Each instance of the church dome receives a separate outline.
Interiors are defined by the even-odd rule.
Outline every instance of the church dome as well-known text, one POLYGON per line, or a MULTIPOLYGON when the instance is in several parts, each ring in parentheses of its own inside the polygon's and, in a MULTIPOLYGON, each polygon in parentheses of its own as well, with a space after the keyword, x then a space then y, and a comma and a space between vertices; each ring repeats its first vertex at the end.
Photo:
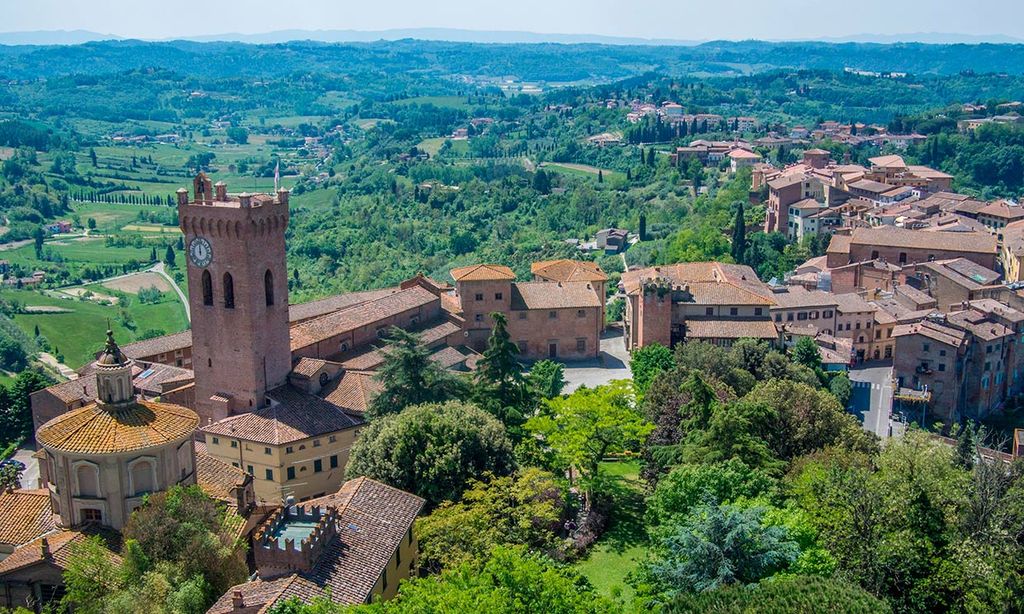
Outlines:
POLYGON ((93 403, 54 418, 39 428, 36 435, 37 442, 44 447, 62 452, 89 455, 116 454, 163 446, 190 437, 199 426, 199 417, 195 412, 177 405, 137 400, 124 406, 106 407, 93 403))

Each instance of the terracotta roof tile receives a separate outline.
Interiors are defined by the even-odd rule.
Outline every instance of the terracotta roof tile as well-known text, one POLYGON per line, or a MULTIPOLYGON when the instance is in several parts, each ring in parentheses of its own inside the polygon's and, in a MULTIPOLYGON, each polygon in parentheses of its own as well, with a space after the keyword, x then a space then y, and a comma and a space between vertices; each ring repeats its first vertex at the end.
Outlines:
POLYGON ((531 263, 531 273, 535 276, 548 281, 575 282, 583 281, 596 282, 606 282, 609 278, 596 262, 562 259, 537 262, 531 263))
POLYGON ((51 420, 39 428, 35 437, 42 446, 63 451, 90 454, 106 454, 140 450, 186 438, 194 432, 199 424, 199 416, 194 412, 182 406, 139 400, 128 406, 107 410, 94 403, 70 411, 51 420))
POLYGON ((201 428, 204 433, 232 437, 253 442, 277 445, 357 427, 363 424, 362 420, 347 413, 340 407, 313 395, 301 391, 289 385, 285 385, 270 391, 266 394, 274 401, 266 407, 224 419, 201 428))
POLYGON ((290 329, 291 347, 292 351, 312 345, 336 335, 370 325, 401 313, 422 307, 439 300, 437 296, 419 285, 364 303, 296 324, 290 329))
POLYGON ((347 293, 304 303, 289 305, 289 321, 294 322, 306 320, 375 300, 399 292, 401 288, 395 287, 358 292, 347 293))
POLYGON ((350 411, 364 413, 373 399, 381 391, 382 386, 375 378, 375 373, 366 371, 353 371, 347 370, 336 380, 330 383, 321 393, 326 401, 350 411))
POLYGON ((210 497, 233 505, 236 501, 232 492, 236 487, 245 483, 251 477, 241 469, 233 466, 210 455, 204 451, 197 450, 195 456, 196 479, 198 484, 210 497))
POLYGON ((451 275, 456 282, 469 281, 514 280, 515 276, 514 272, 508 267, 503 265, 485 264, 478 264, 469 266, 456 268, 451 271, 451 275))
POLYGON ((129 344, 121 347, 122 352, 127 356, 134 359, 139 359, 164 353, 168 353, 192 347, 192 330, 187 330, 177 333, 153 338, 129 344))
POLYGON ((511 301, 511 308, 516 311, 534 309, 538 310, 553 309, 588 308, 602 308, 602 303, 593 286, 588 282, 562 282, 540 281, 538 282, 518 282, 512 284, 511 301))
MULTIPOLYGON (((112 550, 119 550, 119 536, 113 531, 97 527, 78 530, 59 530, 51 532, 19 547, 0 563, 0 576, 44 562, 48 562, 61 569, 66 569, 72 557, 74 545, 83 542, 91 535, 98 535, 104 539, 108 548, 112 550), (46 540, 50 554, 48 558, 43 558, 42 539, 46 540)), ((119 565, 121 558, 111 550, 108 557, 119 565)))
POLYGON ((686 324, 686 338, 691 339, 737 339, 744 338, 767 339, 778 339, 778 332, 773 322, 766 320, 705 320, 687 319, 686 324))
MULTIPOLYGON (((889 247, 903 247, 917 249, 931 249, 958 252, 990 254, 996 254, 996 238, 988 233, 959 232, 955 233, 930 233, 885 226, 870 228, 859 228, 854 230, 851 239, 851 244, 872 246, 873 245, 883 245, 889 247)), ((833 243, 838 238, 834 234, 833 243)))
POLYGON ((56 525, 50 503, 50 493, 47 489, 31 490, 19 490, 0 493, 0 544, 21 545, 55 529, 56 525))

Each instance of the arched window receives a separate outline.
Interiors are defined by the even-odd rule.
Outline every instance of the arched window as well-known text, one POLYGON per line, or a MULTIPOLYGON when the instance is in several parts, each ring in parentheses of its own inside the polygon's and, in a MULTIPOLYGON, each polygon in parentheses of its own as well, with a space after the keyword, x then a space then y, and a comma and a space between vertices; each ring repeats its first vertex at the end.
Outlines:
POLYGON ((90 464, 80 464, 76 469, 75 473, 78 489, 77 487, 78 497, 99 497, 99 488, 98 471, 97 467, 90 464))
POLYGON ((235 306, 234 292, 233 285, 233 279, 230 273, 225 272, 223 278, 224 304, 224 308, 233 309, 235 306))
POLYGON ((208 270, 204 270, 202 276, 202 284, 203 304, 207 306, 213 306, 213 295, 212 278, 208 270))
POLYGON ((138 496, 155 491, 154 468, 152 460, 140 460, 130 465, 130 476, 133 496, 138 496))
POLYGON ((266 305, 270 306, 274 305, 274 298, 273 277, 272 272, 268 269, 265 274, 264 278, 265 290, 266 305))

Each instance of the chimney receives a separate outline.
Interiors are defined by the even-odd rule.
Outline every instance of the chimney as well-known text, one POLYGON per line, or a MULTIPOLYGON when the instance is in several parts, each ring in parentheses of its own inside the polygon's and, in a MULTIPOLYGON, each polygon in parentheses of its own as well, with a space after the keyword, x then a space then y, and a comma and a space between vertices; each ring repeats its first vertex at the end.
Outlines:
POLYGON ((227 202, 227 187, 226 183, 222 181, 218 181, 215 185, 215 190, 216 200, 220 202, 227 202))
POLYGON ((277 190, 278 199, 277 204, 288 205, 290 192, 287 188, 281 188, 277 190))
POLYGON ((188 204, 188 192, 185 188, 181 188, 176 191, 177 197, 177 201, 179 205, 183 205, 188 204))
POLYGON ((239 201, 242 208, 250 208, 251 196, 248 192, 244 192, 238 195, 239 201))
POLYGON ((232 594, 232 606, 233 610, 239 610, 245 608, 245 603, 242 594, 240 590, 234 590, 232 594))
POLYGON ((40 550, 41 548, 41 553, 40 555, 41 559, 48 559, 51 555, 49 546, 47 538, 41 538, 40 550))

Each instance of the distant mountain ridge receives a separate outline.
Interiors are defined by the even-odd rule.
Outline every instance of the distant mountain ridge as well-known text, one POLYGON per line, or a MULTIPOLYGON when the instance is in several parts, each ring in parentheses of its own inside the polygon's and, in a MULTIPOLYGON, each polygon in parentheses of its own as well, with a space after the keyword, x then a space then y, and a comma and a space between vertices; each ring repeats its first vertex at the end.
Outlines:
MULTIPOLYGON (((696 46, 711 39, 693 40, 633 37, 592 34, 543 33, 524 31, 477 30, 451 28, 407 28, 378 30, 328 29, 322 30, 290 29, 247 34, 243 33, 225 33, 206 35, 187 35, 158 40, 182 40, 198 42, 238 42, 252 44, 277 44, 295 41, 313 41, 331 43, 393 41, 409 39, 450 42, 512 44, 530 44, 535 43, 661 46, 696 46)), ((1024 44, 1024 39, 1003 35, 980 35, 949 33, 922 32, 901 34, 860 34, 838 37, 825 37, 789 40, 773 40, 768 42, 878 43, 973 44, 1024 44)), ((123 40, 127 37, 84 30, 0 32, 0 45, 76 45, 95 41, 123 40)))

